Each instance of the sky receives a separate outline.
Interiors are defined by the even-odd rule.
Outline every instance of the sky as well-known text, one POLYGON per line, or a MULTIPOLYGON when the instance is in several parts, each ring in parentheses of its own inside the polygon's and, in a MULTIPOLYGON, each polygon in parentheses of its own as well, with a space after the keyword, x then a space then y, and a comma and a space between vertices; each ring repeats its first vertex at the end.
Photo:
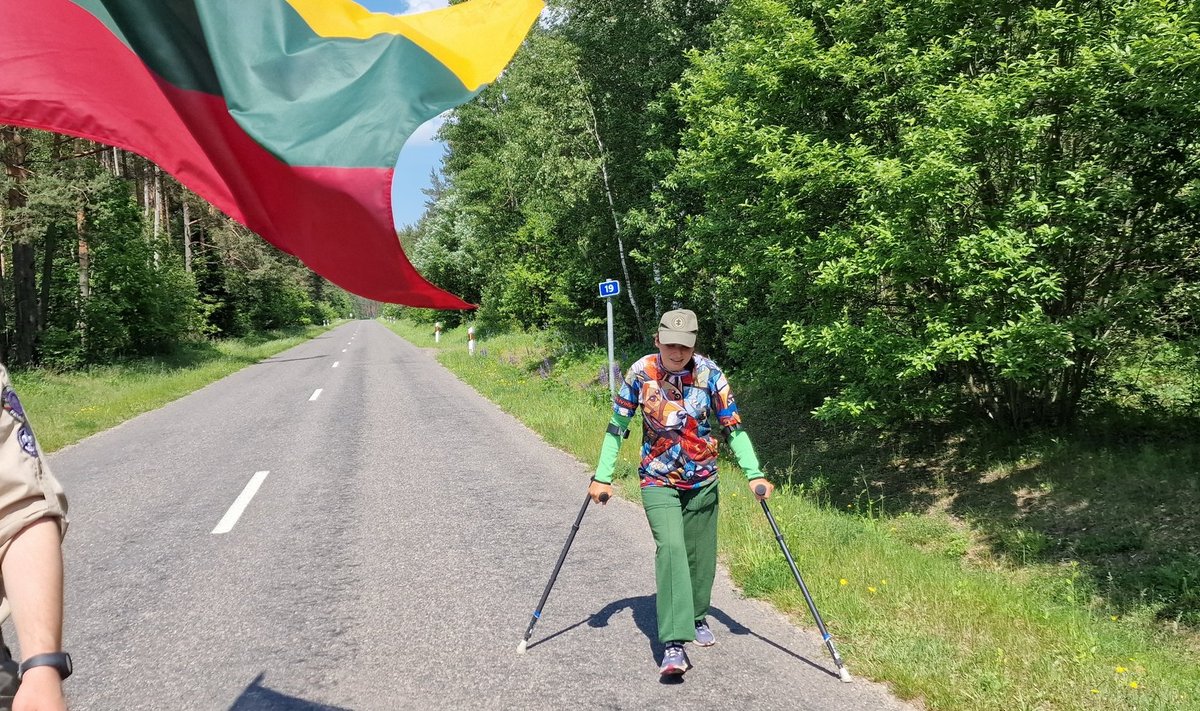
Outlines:
MULTIPOLYGON (((444 146, 434 138, 442 119, 438 117, 422 125, 406 143, 400 154, 392 187, 393 217, 397 227, 415 223, 423 213, 426 197, 422 190, 430 185, 430 172, 439 169, 444 146)), ((359 4, 372 11, 405 14, 420 12, 447 6, 448 0, 356 0, 359 4)))

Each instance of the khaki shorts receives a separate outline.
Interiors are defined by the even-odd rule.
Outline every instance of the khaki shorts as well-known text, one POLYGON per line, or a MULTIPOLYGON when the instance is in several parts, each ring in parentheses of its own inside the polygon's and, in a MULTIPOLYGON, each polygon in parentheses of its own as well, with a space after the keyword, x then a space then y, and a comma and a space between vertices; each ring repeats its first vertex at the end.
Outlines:
MULTIPOLYGON (((60 530, 65 535, 67 524, 67 502, 62 488, 53 475, 37 443, 22 406, 13 389, 7 370, 0 364, 0 396, 3 408, 0 412, 0 560, 2 560, 13 538, 26 527, 43 518, 49 517, 58 519, 60 530)), ((8 600, 3 598, 2 578, 0 581, 0 622, 7 618, 9 613, 8 600)))

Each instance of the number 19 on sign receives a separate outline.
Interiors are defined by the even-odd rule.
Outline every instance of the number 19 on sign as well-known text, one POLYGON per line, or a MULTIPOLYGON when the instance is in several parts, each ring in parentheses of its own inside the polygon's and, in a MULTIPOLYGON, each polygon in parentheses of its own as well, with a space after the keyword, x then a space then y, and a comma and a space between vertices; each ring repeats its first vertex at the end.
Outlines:
POLYGON ((619 295, 620 291, 620 281, 610 279, 600 283, 598 286, 599 290, 599 294, 601 298, 610 298, 619 295))

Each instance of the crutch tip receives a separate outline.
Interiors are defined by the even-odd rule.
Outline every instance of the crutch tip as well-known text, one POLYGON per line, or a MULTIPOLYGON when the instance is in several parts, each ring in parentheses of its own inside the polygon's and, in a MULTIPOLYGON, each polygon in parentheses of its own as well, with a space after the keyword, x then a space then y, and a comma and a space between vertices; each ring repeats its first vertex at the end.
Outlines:
POLYGON ((522 640, 519 644, 517 648, 517 654, 525 654, 527 647, 527 640, 522 640))
POLYGON ((847 683, 851 683, 852 679, 851 675, 848 669, 844 667, 839 669, 839 676, 841 681, 847 683))

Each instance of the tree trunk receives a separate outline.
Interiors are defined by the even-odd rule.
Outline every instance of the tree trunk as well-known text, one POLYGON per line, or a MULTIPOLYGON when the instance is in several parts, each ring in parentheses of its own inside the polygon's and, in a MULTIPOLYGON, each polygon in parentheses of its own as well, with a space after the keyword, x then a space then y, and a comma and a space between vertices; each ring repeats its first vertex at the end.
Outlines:
POLYGON ((153 166, 153 174, 152 197, 150 206, 153 211, 152 224, 152 236, 157 239, 162 231, 163 198, 162 187, 161 171, 157 166, 153 166))
POLYGON ((78 207, 76 217, 76 234, 78 245, 78 276, 80 307, 81 312, 84 303, 90 298, 90 254, 86 231, 86 214, 83 207, 78 207))
POLYGON ((186 193, 182 197, 182 222, 184 261, 185 270, 188 274, 192 272, 192 257, 191 234, 191 226, 189 202, 186 193))
MULTIPOLYGON (((7 278, 7 261, 5 257, 5 242, 3 237, 7 232, 5 221, 7 203, 0 203, 0 363, 9 363, 8 317, 5 282, 7 278)), ((0 153, 6 147, 0 143, 0 153)), ((0 134, 1 141, 4 135, 0 134)))
POLYGON ((15 241, 12 248, 13 258, 14 316, 15 346, 14 361, 23 364, 31 364, 34 359, 38 317, 36 285, 35 280, 36 262, 33 243, 28 230, 23 230, 24 234, 15 241))
MULTIPOLYGON (((584 99, 589 111, 590 120, 588 126, 597 147, 602 181, 614 228, 614 233, 617 243, 619 258, 626 284, 626 292, 634 314, 639 334, 645 332, 643 321, 637 301, 626 258, 626 253, 621 234, 621 227, 615 206, 615 202, 607 170, 607 157, 600 134, 594 108, 585 91, 584 99)), ((583 86, 583 81, 582 77, 576 72, 577 77, 583 86)))
POLYGON ((57 243, 59 225, 53 222, 46 229, 40 285, 40 291, 37 329, 39 335, 44 332, 49 321, 49 311, 51 295, 51 285, 53 270, 53 259, 57 243))
MULTIPOLYGON (((15 237, 12 248, 14 299, 14 326, 16 346, 13 358, 15 362, 26 364, 33 362, 38 317, 35 275, 36 265, 31 233, 23 217, 16 217, 11 232, 15 237)), ((6 205, 9 216, 22 215, 27 199, 24 187, 27 171, 25 164, 29 147, 23 134, 12 128, 2 128, 0 134, 3 139, 5 169, 11 181, 6 196, 6 205)))
POLYGON ((85 314, 86 305, 90 297, 90 254, 86 231, 86 215, 84 207, 77 207, 76 219, 76 228, 78 275, 77 328, 80 334, 80 340, 85 353, 87 348, 88 339, 87 320, 85 314))

